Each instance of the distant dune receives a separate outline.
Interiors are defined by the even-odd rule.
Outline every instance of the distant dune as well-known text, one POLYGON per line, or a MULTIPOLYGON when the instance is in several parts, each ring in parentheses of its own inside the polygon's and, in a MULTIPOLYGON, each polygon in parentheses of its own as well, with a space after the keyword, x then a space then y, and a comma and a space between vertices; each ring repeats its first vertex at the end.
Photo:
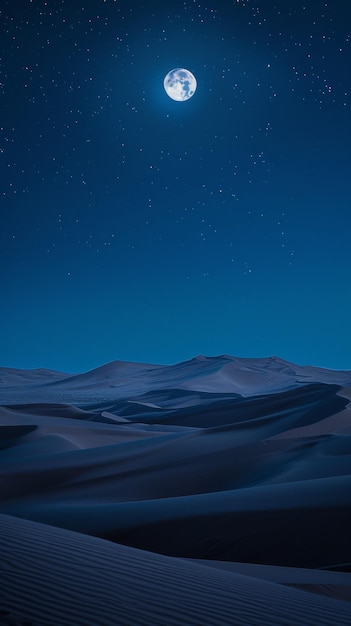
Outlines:
POLYGON ((276 357, 261 359, 242 359, 224 355, 216 357, 199 357, 171 366, 114 362, 88 372, 75 375, 41 369, 28 371, 0 368, 0 531, 1 554, 0 624, 29 625, 212 625, 351 625, 351 371, 337 371, 294 365, 276 357))

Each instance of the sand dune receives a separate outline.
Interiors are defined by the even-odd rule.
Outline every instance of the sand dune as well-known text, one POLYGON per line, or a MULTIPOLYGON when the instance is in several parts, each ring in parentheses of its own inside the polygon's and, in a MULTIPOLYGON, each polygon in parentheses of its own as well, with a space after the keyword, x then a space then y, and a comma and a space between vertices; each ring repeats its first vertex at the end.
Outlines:
POLYGON ((209 358, 200 357, 172 366, 114 362, 85 374, 71 375, 40 370, 33 371, 1 369, 0 444, 0 508, 4 561, 0 599, 0 624, 71 624, 351 624, 350 601, 351 549, 348 532, 351 525, 351 372, 338 372, 294 365, 279 359, 238 359, 226 356, 209 358), (97 609, 89 607, 95 588, 97 609), (70 589, 69 601, 62 600, 70 589))
POLYGON ((67 379, 69 375, 61 372, 39 368, 40 369, 28 370, 0 367, 0 387, 15 387, 24 386, 28 387, 33 385, 43 385, 55 381, 67 379))
POLYGON ((312 383, 321 383, 351 386, 351 372, 336 372, 313 367, 290 364, 276 357, 257 359, 242 359, 224 355, 217 357, 208 357, 200 356, 185 362, 165 366, 150 364, 124 363, 118 360, 83 374, 71 375, 45 370, 32 370, 26 375, 25 370, 1 369, 0 404, 27 402, 61 402, 73 404, 115 399, 130 398, 152 391, 167 389, 212 393, 233 393, 245 396, 274 393, 312 383))
POLYGON ((150 626, 207 624, 212 625, 260 626, 309 624, 318 626, 345 625, 351 622, 351 604, 346 602, 296 590, 251 576, 235 573, 118 545, 95 538, 5 516, 0 516, 0 536, 2 560, 1 619, 3 624, 32 624, 38 626, 73 624, 86 626, 100 624, 105 626, 139 624, 150 626))

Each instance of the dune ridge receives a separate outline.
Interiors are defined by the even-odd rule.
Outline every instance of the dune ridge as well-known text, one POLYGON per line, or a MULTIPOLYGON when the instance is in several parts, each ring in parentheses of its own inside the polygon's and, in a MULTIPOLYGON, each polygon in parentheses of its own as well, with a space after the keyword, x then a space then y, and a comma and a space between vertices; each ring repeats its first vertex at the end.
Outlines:
POLYGON ((71 375, 42 369, 25 371, 6 368, 1 368, 0 404, 21 403, 20 397, 26 398, 25 402, 41 402, 45 401, 70 403, 70 398, 75 399, 71 404, 92 402, 96 398, 99 403, 103 399, 131 397, 150 391, 160 390, 164 388, 214 393, 236 393, 246 396, 273 393, 315 382, 351 386, 351 371, 328 370, 316 367, 291 364, 277 357, 255 359, 239 358, 225 355, 215 357, 199 356, 184 362, 168 365, 129 363, 115 361, 81 374, 71 375))

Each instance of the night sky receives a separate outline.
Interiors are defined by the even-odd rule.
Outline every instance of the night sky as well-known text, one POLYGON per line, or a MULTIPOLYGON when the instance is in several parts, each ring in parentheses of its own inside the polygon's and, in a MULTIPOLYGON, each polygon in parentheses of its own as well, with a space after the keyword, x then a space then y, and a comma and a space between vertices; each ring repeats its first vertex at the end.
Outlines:
POLYGON ((83 371, 116 359, 170 364, 199 354, 256 357, 275 355, 292 362, 351 370, 351 4, 349 0, 224 0, 220 1, 50 0, 10 0, 1 2, 1 252, 0 365, 23 368, 45 367, 70 372, 83 371), (188 102, 174 102, 164 92, 163 81, 169 69, 185 67, 197 77, 197 92, 188 102))

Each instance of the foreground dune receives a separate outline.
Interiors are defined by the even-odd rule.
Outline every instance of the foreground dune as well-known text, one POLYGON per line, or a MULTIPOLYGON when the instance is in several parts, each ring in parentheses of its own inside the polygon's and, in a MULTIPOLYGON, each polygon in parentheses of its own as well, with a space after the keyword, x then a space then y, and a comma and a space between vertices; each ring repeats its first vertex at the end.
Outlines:
POLYGON ((77 376, 43 370, 24 371, 0 368, 0 510, 2 569, 0 599, 0 624, 260 624, 351 624, 351 546, 348 535, 351 524, 351 372, 338 372, 293 365, 279 359, 237 359, 227 356, 210 358, 200 357, 172 366, 115 362, 77 376))
POLYGON ((257 626, 314 624, 318 626, 349 624, 351 619, 351 604, 300 591, 252 577, 130 548, 92 537, 1 515, 0 515, 2 567, 2 621, 15 624, 31 624, 39 626, 72 624, 81 625, 118 625, 142 624, 146 626, 183 625, 218 625, 257 626))

